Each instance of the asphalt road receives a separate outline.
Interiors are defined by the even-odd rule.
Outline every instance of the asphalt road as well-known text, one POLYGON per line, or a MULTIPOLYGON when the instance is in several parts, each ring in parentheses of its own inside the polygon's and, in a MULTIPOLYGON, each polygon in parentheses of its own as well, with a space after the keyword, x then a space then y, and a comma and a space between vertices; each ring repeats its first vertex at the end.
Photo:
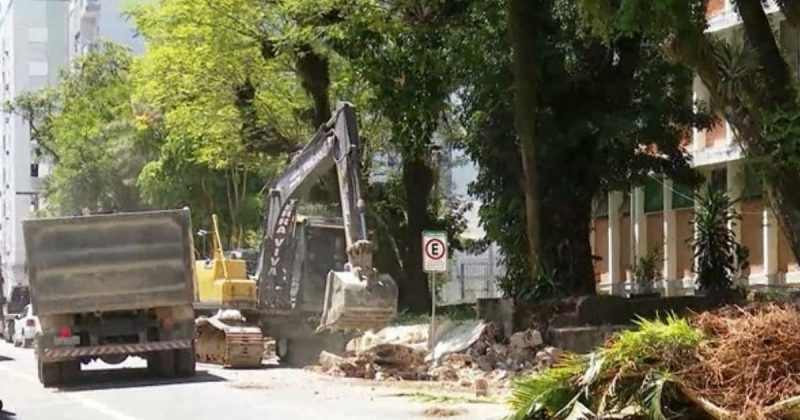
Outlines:
POLYGON ((197 376, 188 380, 164 380, 147 377, 144 360, 132 358, 120 365, 110 366, 99 363, 83 367, 84 373, 82 380, 74 386, 61 389, 44 389, 38 381, 33 350, 16 348, 0 341, 0 395, 6 410, 0 414, 0 420, 35 420, 39 419, 80 420, 107 419, 115 420, 242 419, 320 419, 327 420, 350 419, 419 419, 435 417, 453 419, 500 419, 506 413, 502 405, 470 403, 459 399, 435 403, 425 403, 418 396, 414 398, 403 396, 417 391, 407 386, 394 387, 325 376, 304 370, 273 367, 254 370, 227 370, 199 363, 197 376))

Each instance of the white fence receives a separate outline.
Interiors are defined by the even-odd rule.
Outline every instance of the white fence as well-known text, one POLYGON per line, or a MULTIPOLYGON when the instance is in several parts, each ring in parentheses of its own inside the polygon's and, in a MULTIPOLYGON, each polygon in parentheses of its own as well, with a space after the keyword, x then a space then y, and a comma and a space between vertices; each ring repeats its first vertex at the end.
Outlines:
POLYGON ((449 278, 439 294, 439 305, 450 305, 464 303, 473 303, 482 298, 492 298, 501 297, 502 293, 498 288, 496 278, 502 274, 502 267, 498 267, 497 247, 490 247, 484 254, 474 255, 458 252, 454 255, 448 272, 449 278))

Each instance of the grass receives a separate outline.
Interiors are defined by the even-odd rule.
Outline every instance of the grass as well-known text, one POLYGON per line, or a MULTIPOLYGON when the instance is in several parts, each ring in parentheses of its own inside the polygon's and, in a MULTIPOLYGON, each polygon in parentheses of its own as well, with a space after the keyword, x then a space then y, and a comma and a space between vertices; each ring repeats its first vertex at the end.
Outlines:
POLYGON ((472 404, 496 404, 500 401, 489 397, 470 397, 458 395, 438 394, 419 391, 415 391, 411 392, 404 392, 396 394, 392 394, 391 396, 410 398, 420 402, 428 403, 453 404, 467 403, 472 404))

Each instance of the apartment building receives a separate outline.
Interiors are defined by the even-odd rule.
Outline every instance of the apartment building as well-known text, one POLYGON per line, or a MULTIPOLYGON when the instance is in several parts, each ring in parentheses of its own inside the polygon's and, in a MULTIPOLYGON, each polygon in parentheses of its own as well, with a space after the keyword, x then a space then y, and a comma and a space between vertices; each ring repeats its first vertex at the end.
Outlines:
POLYGON ((88 51, 96 40, 103 39, 129 46, 134 54, 143 53, 145 46, 144 41, 141 37, 137 37, 133 24, 125 14, 125 6, 132 3, 127 0, 69 0, 69 31, 68 36, 70 61, 88 51))
MULTIPOLYGON (((595 267, 599 292, 623 295, 631 291, 631 269, 637 258, 656 249, 660 254, 663 262, 661 287, 665 295, 684 295, 694 293, 695 281, 692 252, 689 242, 695 233, 691 223, 694 205, 690 190, 665 178, 654 176, 642 187, 629 191, 613 191, 598 202, 591 237, 594 254, 600 258, 595 267)), ((713 187, 726 190, 731 198, 740 198, 737 209, 742 218, 733 227, 739 241, 749 249, 749 270, 745 273, 747 286, 754 288, 777 287, 800 284, 800 270, 772 211, 766 207, 758 180, 748 174, 745 170, 742 150, 734 141, 731 128, 725 121, 709 130, 696 130, 686 144, 693 157, 692 163, 713 187)), ((734 40, 743 38, 741 24, 730 0, 709 0, 707 8, 708 32, 723 39, 734 40)), ((787 57, 795 71, 800 67, 800 34, 784 22, 781 15, 774 3, 769 5, 767 10, 787 57)), ((693 87, 695 100, 707 101, 709 93, 697 77, 693 87)))
MULTIPOLYGON (((135 37, 134 29, 123 13, 123 0, 0 0, 0 63, 1 83, 0 100, 11 100, 25 92, 35 90, 57 82, 60 71, 66 67, 70 60, 87 51, 96 39, 103 38, 130 46, 135 53, 145 50, 143 41, 135 37)), ((42 203, 41 196, 42 180, 48 173, 48 163, 31 141, 29 123, 19 116, 11 113, 1 113, 0 118, 0 135, 2 139, 0 203, 0 270, 5 280, 3 287, 6 296, 12 285, 28 283, 25 267, 25 254, 21 223, 39 209, 42 203)))
MULTIPOLYGON (((0 5, 0 80, 2 84, 0 94, 2 100, 11 100, 23 92, 38 89, 56 81, 59 70, 67 63, 67 2, 60 1, 3 0, 0 5)), ((2 272, 7 290, 13 283, 26 284, 25 256, 21 222, 38 208, 41 179, 46 173, 46 167, 41 163, 35 147, 31 144, 28 123, 17 115, 3 112, 0 116, 0 133, 2 152, 0 159, 0 168, 2 184, 0 190, 0 255, 2 259, 2 272)))

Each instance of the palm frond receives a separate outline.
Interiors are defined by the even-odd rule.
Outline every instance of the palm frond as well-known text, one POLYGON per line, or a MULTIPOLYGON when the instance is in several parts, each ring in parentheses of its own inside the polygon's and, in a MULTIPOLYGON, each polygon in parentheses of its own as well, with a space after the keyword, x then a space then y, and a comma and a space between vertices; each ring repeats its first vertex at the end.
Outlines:
POLYGON ((640 390, 640 398, 641 404, 648 417, 655 420, 667 420, 664 412, 663 401, 665 397, 667 384, 671 381, 671 377, 669 373, 660 371, 656 371, 649 374, 645 379, 640 390))

